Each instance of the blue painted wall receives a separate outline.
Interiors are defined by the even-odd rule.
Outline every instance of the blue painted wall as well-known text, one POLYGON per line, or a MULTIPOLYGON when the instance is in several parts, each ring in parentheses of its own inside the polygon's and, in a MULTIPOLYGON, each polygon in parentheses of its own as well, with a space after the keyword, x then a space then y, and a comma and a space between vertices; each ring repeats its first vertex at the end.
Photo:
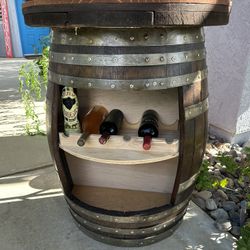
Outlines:
POLYGON ((37 54, 41 54, 42 50, 40 41, 45 37, 49 35, 50 29, 48 28, 38 28, 30 27, 25 24, 24 19, 22 12, 22 4, 25 0, 15 0, 19 29, 22 47, 23 52, 24 56, 32 55, 37 54))

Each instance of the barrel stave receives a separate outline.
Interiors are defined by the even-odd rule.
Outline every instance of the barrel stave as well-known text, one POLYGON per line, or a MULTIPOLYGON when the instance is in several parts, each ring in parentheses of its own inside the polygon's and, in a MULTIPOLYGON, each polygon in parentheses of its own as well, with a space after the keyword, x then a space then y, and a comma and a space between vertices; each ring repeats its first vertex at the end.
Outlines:
MULTIPOLYGON (((179 223, 184 215, 190 198, 203 156, 207 130, 207 69, 205 55, 203 30, 191 28, 190 33, 185 29, 138 29, 132 31, 128 30, 111 30, 96 29, 95 35, 91 35, 91 29, 81 29, 78 35, 74 37, 74 31, 65 29, 54 29, 53 42, 51 48, 49 72, 49 82, 47 98, 48 126, 48 137, 51 150, 70 210, 79 228, 95 239, 120 246, 135 246, 151 244, 166 237, 179 223), (179 124, 180 141, 179 156, 176 178, 173 189, 171 202, 161 207, 156 207, 139 211, 118 211, 105 209, 88 204, 73 195, 73 188, 76 182, 72 178, 72 167, 69 163, 64 151, 59 148, 58 133, 63 131, 63 121, 60 97, 63 86, 76 87, 80 97, 87 95, 85 99, 80 101, 80 112, 83 102, 90 102, 91 97, 97 102, 103 96, 98 94, 105 90, 104 100, 109 94, 111 100, 114 92, 124 94, 131 97, 135 90, 140 90, 149 93, 157 92, 159 96, 173 89, 178 91, 179 118, 176 114, 179 124), (115 65, 112 60, 117 57, 123 58, 124 66, 121 61, 115 65), (133 62, 135 55, 139 55, 137 61, 133 62), (160 61, 161 55, 168 60, 160 61), (158 62, 151 58, 159 58, 158 62), (189 57, 193 53, 196 57, 189 57), (180 58, 180 52, 184 55, 180 58), (147 64, 151 60, 152 65, 147 64), (96 88, 98 93, 94 94, 96 88), (104 61, 109 57, 109 61, 104 61), (112 45, 113 41, 116 46, 112 45)), ((127 109, 132 111, 135 100, 131 104, 127 103, 127 109)), ((113 103, 114 107, 119 104, 113 103)))

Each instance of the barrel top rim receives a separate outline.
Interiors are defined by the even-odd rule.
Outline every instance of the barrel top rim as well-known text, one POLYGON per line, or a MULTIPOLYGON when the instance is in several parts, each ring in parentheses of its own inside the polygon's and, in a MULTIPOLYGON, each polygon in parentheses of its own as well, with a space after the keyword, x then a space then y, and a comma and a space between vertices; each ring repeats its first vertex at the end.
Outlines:
POLYGON ((23 11, 26 24, 32 26, 69 27, 89 27, 118 28, 151 27, 149 28, 162 27, 193 27, 223 25, 228 24, 232 4, 232 0, 57 0, 53 1, 47 0, 30 0, 23 3, 23 11))
POLYGON ((123 1, 115 0, 64 0, 54 0, 53 2, 49 0, 31 0, 24 3, 23 4, 23 8, 26 8, 34 6, 51 5, 74 4, 78 5, 85 4, 95 5, 96 4, 108 4, 110 3, 119 5, 126 4, 131 4, 129 5, 138 4, 156 4, 160 5, 165 3, 182 4, 209 4, 222 5, 226 5, 230 6, 232 4, 232 0, 157 0, 159 1, 151 0, 121 0, 123 1))

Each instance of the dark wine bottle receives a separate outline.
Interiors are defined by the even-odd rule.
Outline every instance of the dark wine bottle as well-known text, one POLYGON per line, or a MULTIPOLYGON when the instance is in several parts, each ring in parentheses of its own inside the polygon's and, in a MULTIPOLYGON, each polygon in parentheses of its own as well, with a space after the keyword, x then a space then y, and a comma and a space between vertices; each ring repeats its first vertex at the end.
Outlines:
POLYGON ((81 123, 82 129, 82 134, 77 143, 80 146, 84 146, 87 138, 90 134, 98 134, 99 132, 99 128, 101 124, 105 118, 107 116, 108 112, 103 106, 97 105, 96 105, 84 116, 81 123))
POLYGON ((149 150, 151 147, 152 138, 154 137, 158 137, 159 132, 158 131, 158 123, 159 117, 157 112, 153 110, 146 110, 143 114, 138 132, 138 136, 144 138, 143 141, 143 147, 145 150, 149 150))
POLYGON ((121 127, 124 116, 122 112, 123 111, 117 110, 119 109, 115 109, 111 111, 106 118, 102 123, 100 127, 100 131, 101 137, 100 136, 99 141, 101 144, 105 144, 109 139, 111 135, 116 135, 121 127))

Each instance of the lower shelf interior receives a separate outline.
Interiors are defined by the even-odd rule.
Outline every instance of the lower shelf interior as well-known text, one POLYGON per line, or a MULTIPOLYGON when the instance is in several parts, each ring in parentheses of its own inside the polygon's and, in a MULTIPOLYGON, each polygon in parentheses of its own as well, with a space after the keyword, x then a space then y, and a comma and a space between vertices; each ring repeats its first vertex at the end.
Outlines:
POLYGON ((95 207, 102 208, 108 210, 113 210, 125 212, 126 211, 137 211, 149 209, 157 207, 163 206, 170 203, 170 199, 171 195, 162 193, 130 190, 98 187, 75 185, 73 188, 73 195, 83 202, 95 207))

